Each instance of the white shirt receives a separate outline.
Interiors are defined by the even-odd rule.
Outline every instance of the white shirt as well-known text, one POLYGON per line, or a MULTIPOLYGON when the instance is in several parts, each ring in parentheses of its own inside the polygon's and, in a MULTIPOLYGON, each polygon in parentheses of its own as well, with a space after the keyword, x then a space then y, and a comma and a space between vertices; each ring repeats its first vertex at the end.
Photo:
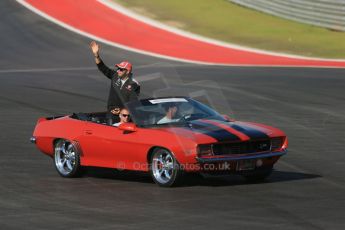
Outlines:
POLYGON ((176 122, 180 119, 173 119, 167 118, 166 116, 164 117, 157 122, 157 124, 162 124, 167 123, 176 122))
POLYGON ((121 78, 121 86, 120 88, 121 90, 123 86, 128 79, 127 77, 125 80, 122 80, 121 78))
POLYGON ((117 122, 119 123, 115 123, 111 126, 116 126, 117 127, 121 124, 123 123, 121 122, 117 122))

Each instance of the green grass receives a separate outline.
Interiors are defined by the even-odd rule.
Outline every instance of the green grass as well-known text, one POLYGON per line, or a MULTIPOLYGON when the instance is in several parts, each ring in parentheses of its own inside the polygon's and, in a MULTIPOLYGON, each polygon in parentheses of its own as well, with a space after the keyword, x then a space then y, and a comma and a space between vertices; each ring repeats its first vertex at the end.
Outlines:
POLYGON ((287 20, 272 16, 239 6, 226 0, 114 0, 114 1, 142 14, 167 24, 172 25, 176 25, 181 29, 197 34, 223 41, 249 47, 272 51, 306 56, 328 58, 345 58, 345 32, 339 32, 287 20))

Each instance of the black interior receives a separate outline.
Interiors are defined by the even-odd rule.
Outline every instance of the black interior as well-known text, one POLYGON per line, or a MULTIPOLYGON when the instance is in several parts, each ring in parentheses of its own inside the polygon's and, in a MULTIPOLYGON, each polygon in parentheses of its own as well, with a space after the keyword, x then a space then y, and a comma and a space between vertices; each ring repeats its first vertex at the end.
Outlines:
POLYGON ((97 112, 93 113, 74 113, 70 116, 71 118, 84 121, 88 121, 100 124, 111 125, 114 123, 118 122, 119 120, 118 116, 114 116, 110 117, 110 115, 106 112, 97 112))

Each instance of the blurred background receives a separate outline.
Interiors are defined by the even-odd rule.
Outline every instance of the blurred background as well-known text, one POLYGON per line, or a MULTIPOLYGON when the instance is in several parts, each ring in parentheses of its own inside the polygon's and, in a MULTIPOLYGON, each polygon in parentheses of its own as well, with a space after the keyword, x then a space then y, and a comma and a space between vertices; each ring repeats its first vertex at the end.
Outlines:
MULTIPOLYGON (((161 35, 145 27, 133 28, 131 17, 120 21, 118 15, 124 9, 184 31, 236 45, 274 52, 318 58, 345 59, 344 0, 233 1, 221 0, 101 0, 45 0, 1 0, 0 5, 0 120, 0 220, 2 229, 199 229, 313 229, 343 229, 345 224, 343 216, 345 209, 345 157, 344 152, 345 120, 345 69, 320 66, 278 67, 267 66, 206 65, 159 57, 101 39, 87 32, 89 27, 93 27, 97 33, 121 39, 125 43, 129 38, 129 31, 133 29, 141 31, 135 34, 136 42, 131 45, 143 45, 145 38, 151 36, 159 40, 161 35), (289 138, 289 153, 280 160, 270 178, 263 184, 248 184, 238 177, 213 177, 200 181, 193 181, 182 187, 164 189, 157 187, 147 175, 122 173, 107 170, 93 169, 82 178, 72 179, 61 178, 55 170, 52 159, 42 154, 29 140, 39 117, 105 110, 110 81, 98 71, 88 44, 95 38, 101 45, 101 56, 105 63, 111 67, 123 60, 129 60, 134 65, 134 76, 141 84, 141 97, 168 95, 186 95, 197 99, 238 120, 252 121, 269 125, 282 129, 289 138), (115 22, 118 27, 102 27, 115 22), (72 28, 84 28, 84 33, 73 30, 72 28), (103 4, 114 4, 111 9, 103 4), (68 21, 74 23, 67 26, 68 21)), ((163 45, 171 48, 163 51, 171 51, 176 45, 175 40, 171 39, 163 45)), ((184 54, 191 54, 191 49, 185 49, 184 54)), ((240 57, 233 55, 231 61, 240 57)), ((151 46, 157 49, 158 43, 151 46)))

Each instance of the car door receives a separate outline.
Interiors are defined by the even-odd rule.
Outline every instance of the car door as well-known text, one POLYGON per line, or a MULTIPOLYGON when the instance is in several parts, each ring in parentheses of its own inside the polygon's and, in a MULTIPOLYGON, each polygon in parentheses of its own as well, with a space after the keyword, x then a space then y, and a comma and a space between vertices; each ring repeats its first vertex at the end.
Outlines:
POLYGON ((80 143, 82 147, 84 161, 85 165, 94 166, 138 170, 142 163, 146 163, 146 152, 149 147, 144 144, 140 144, 136 141, 140 139, 140 131, 134 132, 128 132, 121 130, 117 127, 96 123, 88 122, 84 131, 84 135, 81 139, 80 143))

